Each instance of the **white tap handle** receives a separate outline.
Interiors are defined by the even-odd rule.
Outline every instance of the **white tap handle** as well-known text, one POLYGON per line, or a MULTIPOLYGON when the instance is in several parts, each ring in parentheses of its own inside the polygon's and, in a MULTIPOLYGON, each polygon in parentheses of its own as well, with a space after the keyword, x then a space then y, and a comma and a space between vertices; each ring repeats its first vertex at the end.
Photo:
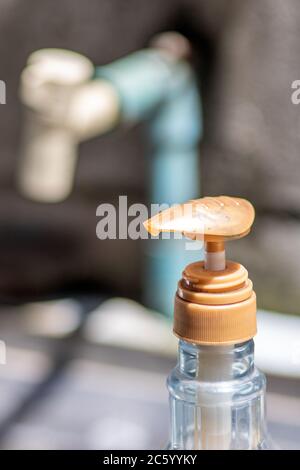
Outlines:
POLYGON ((28 109, 23 134, 22 158, 20 171, 18 177, 18 185, 24 194, 32 199, 43 202, 59 202, 68 196, 72 188, 77 160, 78 146, 79 142, 107 131, 115 125, 119 116, 119 102, 117 94, 112 86, 107 82, 99 80, 91 81, 94 68, 92 63, 85 57, 74 52, 56 49, 45 49, 33 53, 29 58, 27 66, 22 74, 20 91, 21 99, 28 109))

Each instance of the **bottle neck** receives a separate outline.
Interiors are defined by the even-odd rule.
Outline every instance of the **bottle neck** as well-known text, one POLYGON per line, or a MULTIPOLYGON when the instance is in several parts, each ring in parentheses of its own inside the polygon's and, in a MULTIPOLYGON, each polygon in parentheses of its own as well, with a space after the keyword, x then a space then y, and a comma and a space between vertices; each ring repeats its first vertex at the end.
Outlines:
POLYGON ((252 339, 239 344, 228 346, 206 346, 193 344, 180 340, 179 345, 179 360, 177 365, 170 375, 168 381, 170 396, 171 418, 171 449, 257 449, 266 448, 268 444, 265 421, 265 377, 254 367, 254 344, 252 339))
POLYGON ((252 339, 236 345, 216 346, 208 346, 189 343, 182 340, 179 341, 179 370, 185 375, 191 378, 209 382, 215 382, 238 379, 250 374, 253 370, 254 366, 254 343, 252 339))

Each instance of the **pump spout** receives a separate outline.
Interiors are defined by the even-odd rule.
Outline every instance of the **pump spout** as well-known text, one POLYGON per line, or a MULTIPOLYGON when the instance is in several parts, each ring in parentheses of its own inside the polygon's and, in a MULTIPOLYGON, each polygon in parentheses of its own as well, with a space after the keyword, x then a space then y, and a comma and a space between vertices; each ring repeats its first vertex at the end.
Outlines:
POLYGON ((161 232, 180 232, 188 238, 197 239, 202 239, 206 242, 210 242, 208 251, 220 251, 220 242, 240 238, 248 234, 254 221, 255 213, 254 209, 251 203, 245 199, 226 196, 220 196, 216 197, 206 197, 189 201, 185 203, 173 206, 161 212, 144 222, 145 229, 153 235, 157 235, 161 232), (217 243, 213 249, 214 243, 217 243))
POLYGON ((225 196, 220 196, 216 197, 205 197, 200 199, 192 200, 186 203, 174 206, 158 214, 144 222, 145 229, 153 236, 157 236, 161 232, 177 232, 181 233, 187 237, 193 239, 203 240, 205 245, 204 266, 206 270, 213 271, 219 271, 224 270, 226 266, 225 251, 225 241, 240 238, 244 236, 249 232, 254 220, 255 212, 251 203, 244 199, 225 196))

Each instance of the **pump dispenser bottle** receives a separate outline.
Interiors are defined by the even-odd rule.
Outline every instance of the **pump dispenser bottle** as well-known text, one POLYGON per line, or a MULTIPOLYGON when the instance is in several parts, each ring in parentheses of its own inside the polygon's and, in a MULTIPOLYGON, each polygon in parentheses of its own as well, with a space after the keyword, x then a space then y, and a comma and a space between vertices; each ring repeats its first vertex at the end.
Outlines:
POLYGON ((202 239, 204 243, 205 257, 204 261, 193 263, 185 268, 176 293, 174 311, 174 333, 179 339, 179 349, 178 362, 168 379, 168 386, 170 397, 171 425, 170 449, 266 449, 271 447, 266 431, 265 414, 265 376, 255 367, 253 338, 256 333, 256 297, 246 269, 239 263, 225 259, 225 242, 248 235, 254 220, 254 210, 252 205, 244 199, 221 196, 193 200, 162 212, 145 222, 146 229, 153 235, 163 232, 180 232, 192 239, 202 239))

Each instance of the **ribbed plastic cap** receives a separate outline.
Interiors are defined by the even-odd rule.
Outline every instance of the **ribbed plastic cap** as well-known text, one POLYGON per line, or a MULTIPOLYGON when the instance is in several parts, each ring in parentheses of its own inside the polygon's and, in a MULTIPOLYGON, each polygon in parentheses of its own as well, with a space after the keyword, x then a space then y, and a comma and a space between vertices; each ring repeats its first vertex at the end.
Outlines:
POLYGON ((248 278, 247 270, 240 264, 227 260, 225 270, 219 271, 209 271, 204 268, 204 262, 193 263, 187 266, 183 273, 183 277, 179 283, 175 300, 174 319, 174 332, 176 336, 189 342, 210 345, 233 344, 245 341, 255 336, 257 330, 256 325, 256 296, 253 290, 252 283, 248 278))

